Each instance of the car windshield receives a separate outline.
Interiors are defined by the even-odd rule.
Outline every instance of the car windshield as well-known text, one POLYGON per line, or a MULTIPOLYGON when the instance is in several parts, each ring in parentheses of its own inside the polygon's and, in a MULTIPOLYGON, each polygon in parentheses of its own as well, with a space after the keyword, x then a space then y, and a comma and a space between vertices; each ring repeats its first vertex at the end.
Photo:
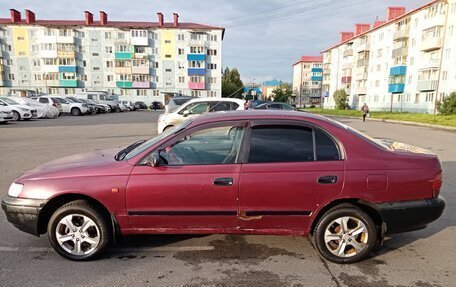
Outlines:
POLYGON ((19 105, 19 103, 11 99, 7 98, 2 98, 2 99, 6 104, 11 105, 19 105))
POLYGON ((59 98, 52 98, 55 99, 59 102, 65 104, 69 104, 69 101, 65 100, 67 99, 59 98))
POLYGON ((135 148, 125 155, 123 159, 127 160, 132 158, 143 152, 148 149, 155 144, 173 134, 179 133, 179 132, 183 130, 192 123, 192 119, 189 119, 171 128, 166 130, 162 133, 143 143, 135 148))

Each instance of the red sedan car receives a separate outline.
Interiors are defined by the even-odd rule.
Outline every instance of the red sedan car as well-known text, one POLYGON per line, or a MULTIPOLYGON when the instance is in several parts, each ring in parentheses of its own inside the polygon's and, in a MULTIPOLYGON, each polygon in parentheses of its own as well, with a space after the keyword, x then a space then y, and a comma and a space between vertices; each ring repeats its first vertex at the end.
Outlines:
POLYGON ((372 139, 351 128, 324 117, 292 111, 241 111, 237 112, 207 114, 187 121, 147 141, 136 143, 124 149, 99 151, 71 156, 48 163, 25 173, 12 184, 2 204, 8 220, 21 230, 38 236, 47 232, 51 244, 60 255, 71 260, 88 260, 98 257, 118 234, 185 233, 202 234, 223 233, 242 234, 311 235, 317 250, 325 259, 339 263, 352 263, 365 258, 377 243, 381 243, 385 234, 421 229, 441 216, 446 203, 439 195, 442 180, 442 170, 437 156, 417 147, 372 139))

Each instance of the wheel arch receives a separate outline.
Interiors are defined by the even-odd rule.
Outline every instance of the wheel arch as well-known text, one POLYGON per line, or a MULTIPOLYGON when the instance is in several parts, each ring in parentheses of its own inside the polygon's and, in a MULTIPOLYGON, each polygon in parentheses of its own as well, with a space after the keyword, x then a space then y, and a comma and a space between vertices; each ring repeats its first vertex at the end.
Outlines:
POLYGON ((344 198, 340 199, 337 199, 327 204, 319 210, 317 214, 313 219, 310 227, 309 234, 313 235, 315 228, 317 224, 325 213, 332 208, 339 205, 347 203, 351 204, 359 208, 368 214, 372 219, 379 229, 379 236, 383 236, 384 221, 379 211, 373 207, 367 202, 360 199, 354 198, 344 198))
POLYGON ((106 221, 108 225, 111 223, 111 228, 115 239, 115 236, 119 230, 117 221, 114 215, 99 201, 89 196, 81 194, 63 194, 49 200, 42 209, 39 216, 37 230, 39 235, 46 233, 48 224, 51 217, 55 212, 58 208, 70 202, 78 200, 85 200, 91 205, 98 211, 99 211, 106 221))

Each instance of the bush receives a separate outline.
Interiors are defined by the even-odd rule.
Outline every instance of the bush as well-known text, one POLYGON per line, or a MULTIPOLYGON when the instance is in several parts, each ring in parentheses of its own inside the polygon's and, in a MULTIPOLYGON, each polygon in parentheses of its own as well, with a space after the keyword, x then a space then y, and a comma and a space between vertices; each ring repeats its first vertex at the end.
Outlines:
POLYGON ((456 113, 456 92, 452 92, 449 97, 445 98, 444 99, 443 101, 439 101, 437 105, 437 109, 440 114, 445 115, 455 115, 456 113))
POLYGON ((348 109, 348 95, 343 88, 335 91, 333 97, 336 104, 336 109, 340 110, 344 110, 348 109))

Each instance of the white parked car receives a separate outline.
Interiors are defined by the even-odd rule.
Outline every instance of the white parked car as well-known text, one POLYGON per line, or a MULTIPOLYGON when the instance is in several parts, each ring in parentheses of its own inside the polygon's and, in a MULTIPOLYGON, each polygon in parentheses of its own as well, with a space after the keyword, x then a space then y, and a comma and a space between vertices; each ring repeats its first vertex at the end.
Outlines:
POLYGON ((10 107, 6 106, 3 106, 0 102, 0 123, 6 123, 13 120, 13 115, 12 110, 10 107))
POLYGON ((165 130, 180 123, 190 117, 200 114, 208 112, 227 111, 240 110, 244 110, 244 100, 232 98, 196 98, 185 103, 180 106, 172 112, 163 114, 159 116, 158 121, 158 133, 161 133, 165 130))
POLYGON ((26 105, 22 105, 19 103, 13 100, 8 97, 0 97, 0 105, 11 107, 13 115, 13 120, 17 121, 22 119, 25 120, 29 120, 33 118, 33 117, 37 117, 37 111, 31 107, 26 105))
POLYGON ((121 104, 125 105, 128 109, 130 111, 135 111, 136 109, 134 105, 131 101, 120 101, 121 104))
POLYGON ((26 105, 32 108, 37 110, 37 118, 51 118, 49 119, 55 118, 59 116, 59 111, 56 107, 44 104, 30 98, 22 97, 10 97, 10 98, 19 103, 23 105, 26 105))
POLYGON ((125 105, 120 101, 116 101, 116 102, 118 105, 121 112, 129 111, 129 110, 126 105, 125 105))
POLYGON ((32 97, 32 99, 40 103, 55 107, 56 108, 57 108, 59 112, 59 116, 63 113, 62 104, 61 106, 60 102, 55 99, 50 98, 52 97, 45 96, 41 96, 39 97, 32 97))
POLYGON ((89 112, 89 108, 87 104, 79 103, 72 103, 70 102, 66 99, 62 97, 52 95, 47 97, 54 101, 55 100, 59 102, 61 104, 63 112, 72 114, 74 116, 79 116, 85 114, 89 112))

